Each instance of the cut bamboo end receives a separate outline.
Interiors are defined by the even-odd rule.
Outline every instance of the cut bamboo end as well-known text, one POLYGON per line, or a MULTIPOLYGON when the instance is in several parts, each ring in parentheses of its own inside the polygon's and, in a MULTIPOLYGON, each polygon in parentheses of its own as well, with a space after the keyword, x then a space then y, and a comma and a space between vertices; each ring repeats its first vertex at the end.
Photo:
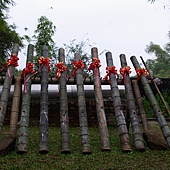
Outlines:
POLYGON ((111 151, 111 149, 109 148, 101 148, 101 151, 111 151))
POLYGON ((70 154, 71 152, 69 149, 67 150, 62 150, 61 153, 64 154, 70 154))
POLYGON ((44 154, 50 153, 49 152, 49 150, 45 148, 43 148, 39 150, 39 153, 44 154))
POLYGON ((122 145, 122 151, 123 153, 127 153, 131 152, 131 148, 129 144, 130 143, 125 143, 123 144, 122 145))

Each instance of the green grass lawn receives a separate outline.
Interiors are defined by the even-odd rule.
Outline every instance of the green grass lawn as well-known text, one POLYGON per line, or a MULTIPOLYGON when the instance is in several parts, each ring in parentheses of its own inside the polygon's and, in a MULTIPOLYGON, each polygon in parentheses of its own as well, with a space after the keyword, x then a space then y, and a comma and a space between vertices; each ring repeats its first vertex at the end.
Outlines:
MULTIPOLYGON (((119 169, 126 170, 134 170, 138 169, 151 170, 166 170, 170 169, 170 150, 162 151, 151 150, 146 147, 146 151, 142 152, 135 151, 133 145, 133 140, 132 143, 132 153, 122 153, 119 139, 117 129, 109 126, 109 131, 111 147, 111 151, 104 152, 100 150, 100 144, 99 133, 98 128, 89 128, 90 139, 92 155, 82 155, 81 151, 80 138, 80 128, 70 128, 71 146, 71 154, 65 155, 61 154, 60 128, 49 127, 49 153, 44 155, 39 154, 39 127, 29 127, 29 149, 28 153, 23 155, 17 154, 15 150, 11 152, 6 156, 0 156, 0 169, 5 170, 24 170, 28 169, 33 170, 58 170, 62 169, 71 170, 114 170, 112 169, 119 170, 119 169)), ((1 136, 8 130, 8 127, 4 127, 3 132, 1 136)), ((157 128, 156 125, 151 128, 157 128)))

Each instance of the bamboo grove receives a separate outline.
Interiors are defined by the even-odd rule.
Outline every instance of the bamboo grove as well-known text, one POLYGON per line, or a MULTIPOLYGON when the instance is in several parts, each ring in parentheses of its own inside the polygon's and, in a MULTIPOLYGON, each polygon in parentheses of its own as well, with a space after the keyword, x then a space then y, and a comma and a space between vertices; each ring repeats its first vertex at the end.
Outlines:
MULTIPOLYGON (((143 86, 147 97, 153 109, 154 113, 166 142, 167 146, 170 147, 170 129, 163 115, 159 105, 146 78, 147 74, 147 68, 141 68, 135 56, 130 58, 136 71, 137 79, 132 81, 131 80, 129 75, 131 71, 126 60, 126 56, 123 54, 119 55, 120 59, 121 67, 119 71, 123 78, 123 79, 127 101, 127 109, 128 111, 126 115, 123 111, 118 85, 118 71, 113 63, 112 52, 106 52, 106 61, 107 65, 106 70, 106 76, 101 80, 100 75, 100 68, 101 64, 98 55, 98 48, 91 48, 91 63, 88 70, 93 72, 94 91, 96 104, 96 111, 101 147, 102 151, 110 151, 110 143, 102 92, 101 81, 109 81, 113 105, 116 122, 121 145, 121 152, 131 152, 131 149, 129 133, 129 127, 131 123, 134 144, 137 151, 144 151, 145 149, 143 136, 143 132, 149 131, 149 125, 147 119, 146 113, 143 106, 141 95, 138 84, 140 82, 143 86), (142 123, 142 127, 140 126, 139 119, 139 115, 142 123), (136 102, 139 108, 137 111, 136 102)), ((48 122, 49 118, 48 109, 48 90, 50 66, 50 60, 48 57, 48 50, 47 46, 43 45, 41 56, 38 61, 39 66, 39 70, 34 70, 33 58, 34 46, 30 44, 27 51, 27 58, 25 66, 20 77, 15 78, 14 92, 12 104, 9 134, 0 141, 0 154, 3 155, 7 154, 9 150, 9 145, 13 144, 17 141, 17 153, 22 154, 28 152, 28 142, 29 144, 28 136, 29 124, 32 80, 38 73, 40 76, 40 82, 41 86, 40 97, 40 107, 39 140, 39 153, 48 153, 50 150, 48 146, 48 122), (8 139, 2 149, 1 147, 1 143, 8 138, 8 139), (18 121, 19 123, 19 132, 17 133, 18 121), (19 104, 21 101, 21 109, 19 104), (22 92, 22 99, 21 96, 21 90, 22 92)), ((61 153, 71 153, 70 143, 71 144, 70 138, 69 117, 67 93, 67 69, 65 61, 65 49, 59 48, 59 61, 56 65, 56 77, 54 78, 59 86, 60 114, 61 153)), ((83 154, 91 154, 91 149, 88 128, 88 122, 86 106, 86 101, 84 89, 84 77, 83 73, 84 63, 82 62, 80 53, 75 53, 75 61, 72 62, 74 69, 72 75, 76 81, 77 89, 78 107, 81 142, 81 150, 83 154)), ((0 132, 2 131, 7 107, 11 84, 14 77, 14 70, 18 65, 18 57, 19 45, 15 43, 11 54, 11 58, 7 60, 6 65, 7 69, 2 88, 0 102, 0 132)))

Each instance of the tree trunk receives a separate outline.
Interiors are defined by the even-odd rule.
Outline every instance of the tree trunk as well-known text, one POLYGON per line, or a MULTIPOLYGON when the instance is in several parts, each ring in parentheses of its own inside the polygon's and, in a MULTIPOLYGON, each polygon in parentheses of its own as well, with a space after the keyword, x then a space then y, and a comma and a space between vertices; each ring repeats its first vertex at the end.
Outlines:
MULTIPOLYGON (((7 105, 10 92, 10 91, 12 80, 14 73, 15 67, 12 65, 11 64, 8 68, 8 70, 6 74, 4 82, 3 87, 1 94, 0 105, 0 131, 1 133, 2 129, 6 113, 7 105), (7 74, 10 73, 10 76, 7 74)), ((17 56, 18 54, 19 49, 19 45, 18 44, 14 44, 12 51, 12 54, 10 55, 14 55, 17 56)))
MULTIPOLYGON (((82 153, 85 154, 89 154, 91 153, 90 148, 90 143, 88 129, 88 125, 87 116, 86 105, 84 89, 83 78, 83 70, 80 68, 78 68, 76 74, 77 90, 78 103, 79 113, 80 130, 81 139, 82 153)), ((75 60, 78 62, 80 59, 80 53, 76 53, 75 56, 75 60)))
MULTIPOLYGON (((136 150, 141 150, 141 151, 145 149, 144 146, 142 130, 141 130, 139 122, 138 117, 136 110, 135 102, 132 89, 131 82, 130 78, 128 73, 127 72, 124 76, 125 87, 127 99, 127 104, 128 110, 130 117, 130 119, 132 127, 132 131, 134 139, 134 142, 136 150)), ((122 54, 120 55, 121 67, 124 68, 127 66, 126 58, 124 54, 122 54)))
MULTIPOLYGON (((27 93, 23 93, 22 102, 21 112, 20 121, 19 135, 18 140, 18 153, 27 153, 28 151, 28 132, 29 120, 30 110, 31 92, 31 84, 32 82, 31 77, 26 83, 26 89, 27 93)), ((34 46, 30 44, 28 47, 27 56, 27 62, 33 62, 33 58, 34 46)), ((31 73, 27 73, 25 76, 26 81, 31 75, 31 73)))
MULTIPOLYGON (((40 105, 40 135, 39 133, 40 141, 40 145, 39 152, 42 153, 47 153, 49 152, 48 145, 48 69, 46 65, 43 65, 41 69, 41 88, 40 105)), ((44 45, 42 48, 42 56, 45 58, 49 57, 48 56, 48 47, 44 45)))
MULTIPOLYGON (((99 126, 100 136, 101 146, 101 150, 105 151, 110 150, 110 146, 109 137, 107 126, 106 117, 104 107, 103 97, 101 87, 100 77, 99 68, 97 67, 96 66, 93 70, 94 86, 95 95, 96 103, 97 117, 99 126)), ((95 58, 99 59, 98 58, 98 52, 97 48, 92 48, 91 52, 92 54, 92 59, 95 58)))
MULTIPOLYGON (((112 96, 113 100, 114 110, 116 118, 117 125, 120 139, 122 150, 123 152, 127 152, 131 151, 130 142, 127 128, 125 118, 123 113, 122 108, 121 100, 116 77, 114 73, 111 73, 109 77, 110 77, 110 84, 112 96)), ((106 59, 107 65, 108 67, 113 66, 112 52, 107 52, 106 55, 106 59)))
MULTIPOLYGON (((143 74, 141 77, 141 82, 144 88, 145 93, 150 103, 156 118, 157 118, 158 122, 159 125, 161 129, 168 146, 169 148, 170 146, 170 130, 168 125, 164 117, 157 101, 153 93, 145 76, 143 74)), ((138 67, 140 70, 140 66, 135 56, 133 56, 130 58, 136 70, 138 67)))
MULTIPOLYGON (((61 137, 62 153, 70 153, 70 136, 69 127, 68 110, 68 106, 67 95, 66 78, 66 71, 62 72, 60 78, 59 84, 60 82, 60 87, 59 91, 60 95, 60 119, 61 133, 61 137)), ((59 51, 59 61, 64 63, 65 65, 65 54, 64 49, 60 48, 59 51)))

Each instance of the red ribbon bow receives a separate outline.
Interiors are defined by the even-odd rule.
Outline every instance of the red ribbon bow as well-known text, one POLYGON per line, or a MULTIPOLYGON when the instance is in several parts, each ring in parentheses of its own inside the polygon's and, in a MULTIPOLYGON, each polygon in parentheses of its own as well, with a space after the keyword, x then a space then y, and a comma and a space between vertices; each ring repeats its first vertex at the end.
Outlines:
POLYGON ((58 68, 57 71, 56 78, 59 79, 61 75, 61 73, 62 73, 67 70, 67 67, 63 65, 63 62, 59 62, 58 64, 57 62, 55 66, 58 68))
POLYGON ((16 67, 18 66, 18 62, 19 58, 17 56, 13 55, 11 55, 11 58, 7 60, 6 65, 6 67, 9 67, 11 65, 15 67, 16 67))
POLYGON ((42 68, 43 64, 44 65, 48 68, 48 71, 50 71, 50 65, 49 67, 50 61, 50 59, 48 58, 44 58, 42 55, 38 61, 38 62, 42 68))
POLYGON ((125 74, 130 74, 131 72, 130 68, 131 70, 130 66, 127 66, 123 68, 120 68, 120 75, 121 73, 124 77, 125 74))
POLYGON ((89 71, 92 70, 97 67, 99 68, 101 65, 100 64, 100 60, 98 58, 94 58, 92 59, 93 61, 90 65, 88 69, 89 71))
POLYGON ((23 69, 21 76, 23 78, 26 74, 31 73, 29 74, 34 74, 35 72, 35 70, 33 70, 34 64, 30 62, 27 62, 26 64, 26 68, 23 69))
POLYGON ((76 71, 77 73, 78 68, 84 69, 84 64, 81 59, 80 60, 76 62, 77 61, 73 61, 72 63, 74 66, 74 70, 73 75, 76 76, 76 71))
POLYGON ((111 67, 106 67, 106 73, 107 73, 105 77, 104 76, 103 80, 107 80, 108 78, 111 74, 112 73, 113 73, 118 76, 117 71, 115 66, 109 66, 111 67))
POLYGON ((142 75, 147 76, 148 74, 147 70, 144 68, 137 68, 136 70, 137 76, 137 80, 139 80, 140 79, 142 75))

